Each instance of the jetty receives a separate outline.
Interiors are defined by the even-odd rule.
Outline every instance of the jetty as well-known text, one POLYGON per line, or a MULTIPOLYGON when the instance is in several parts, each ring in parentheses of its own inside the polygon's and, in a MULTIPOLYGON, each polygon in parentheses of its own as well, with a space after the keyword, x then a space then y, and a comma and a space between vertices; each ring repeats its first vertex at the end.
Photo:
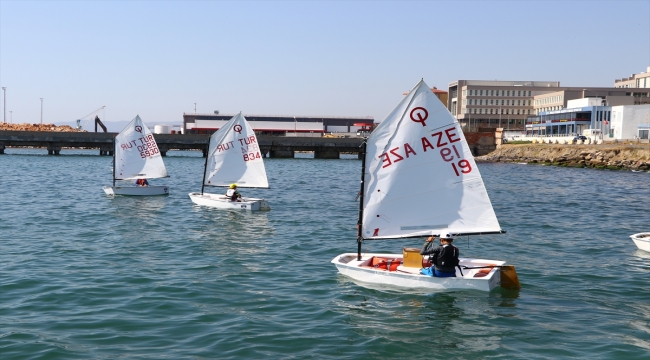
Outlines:
MULTIPOLYGON (((0 131, 0 154, 4 154, 6 147, 30 147, 47 149, 49 155, 60 155, 61 149, 99 149, 99 155, 106 156, 112 156, 114 147, 113 140, 118 133, 72 132, 18 131, 0 131)), ((314 158, 329 159, 339 159, 341 153, 354 153, 358 154, 363 138, 333 138, 311 137, 258 136, 260 150, 269 157, 276 158, 294 158, 295 152, 314 151, 314 158)), ((169 150, 197 150, 203 152, 203 157, 207 156, 208 145, 210 136, 201 134, 153 134, 163 157, 169 150)))
MULTIPOLYGON (((48 155, 60 155, 61 149, 98 149, 100 156, 112 156, 114 147, 113 140, 118 133, 85 132, 27 131, 0 130, 0 154, 4 154, 6 147, 27 147, 47 149, 48 155)), ((302 137, 257 135, 260 149, 268 158, 293 158, 296 152, 313 152, 315 158, 324 159, 339 159, 341 153, 359 154, 363 137, 341 137, 337 138, 323 137, 302 137)), ((169 150, 197 150, 203 152, 203 157, 207 156, 208 144, 210 135, 204 134, 153 134, 163 157, 169 150)), ((471 151, 475 156, 488 154, 496 148, 494 132, 486 131, 465 133, 471 151)))

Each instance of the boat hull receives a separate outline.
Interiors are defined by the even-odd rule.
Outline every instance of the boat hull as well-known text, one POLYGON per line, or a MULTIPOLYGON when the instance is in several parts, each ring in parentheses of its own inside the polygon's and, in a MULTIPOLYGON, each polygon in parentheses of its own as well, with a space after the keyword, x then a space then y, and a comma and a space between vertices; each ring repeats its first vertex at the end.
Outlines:
POLYGON ((169 186, 104 186, 103 189, 107 195, 114 195, 137 196, 145 196, 168 195, 169 193, 169 186))
POLYGON ((211 207, 221 209, 243 210, 258 211, 267 211, 271 209, 268 203, 265 199, 249 198, 244 197, 240 202, 235 201, 235 202, 229 200, 226 196, 220 194, 202 193, 189 193, 189 196, 194 203, 198 205, 211 207))
POLYGON ((420 274, 420 269, 398 266, 395 272, 366 266, 373 256, 403 260, 403 254, 362 254, 361 261, 357 260, 357 253, 345 253, 337 256, 331 261, 337 268, 341 274, 362 282, 423 290, 439 291, 457 289, 469 289, 485 291, 490 291, 501 285, 500 265, 505 265, 504 261, 462 258, 460 260, 460 266, 477 267, 496 265, 492 268, 482 269, 464 269, 462 276, 457 268, 455 277, 433 277, 420 274))
POLYGON ((646 232, 642 233, 634 234, 630 236, 638 248, 642 250, 650 252, 650 232, 646 232))

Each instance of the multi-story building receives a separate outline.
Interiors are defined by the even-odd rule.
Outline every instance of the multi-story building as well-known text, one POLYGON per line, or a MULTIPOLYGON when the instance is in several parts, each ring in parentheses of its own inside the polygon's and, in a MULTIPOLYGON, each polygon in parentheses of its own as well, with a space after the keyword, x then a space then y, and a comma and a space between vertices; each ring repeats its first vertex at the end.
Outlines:
POLYGON ((650 103, 650 93, 647 89, 631 88, 584 88, 569 87, 565 88, 561 88, 556 91, 548 92, 534 97, 533 106, 535 115, 545 112, 561 110, 566 109, 569 101, 578 99, 589 98, 597 98, 602 100, 602 105, 614 106, 625 105, 640 105, 650 103))
POLYGON ((493 81, 471 80, 459 80, 449 84, 449 96, 447 107, 460 123, 466 131, 476 131, 480 128, 494 128, 499 127, 516 130, 524 130, 527 118, 541 113, 566 109, 568 101, 583 98, 598 98, 603 100, 605 105, 611 106, 626 105, 638 105, 650 103, 650 92, 643 88, 602 88, 560 87, 560 82, 532 81, 493 81))
POLYGON ((458 80, 449 84, 447 107, 450 111, 467 131, 476 131, 479 127, 524 129, 526 118, 534 114, 533 100, 535 96, 559 90, 560 83, 551 81, 501 81, 471 80, 458 80))
POLYGON ((616 79, 614 83, 614 88, 650 88, 650 65, 645 73, 633 74, 629 78, 616 79))

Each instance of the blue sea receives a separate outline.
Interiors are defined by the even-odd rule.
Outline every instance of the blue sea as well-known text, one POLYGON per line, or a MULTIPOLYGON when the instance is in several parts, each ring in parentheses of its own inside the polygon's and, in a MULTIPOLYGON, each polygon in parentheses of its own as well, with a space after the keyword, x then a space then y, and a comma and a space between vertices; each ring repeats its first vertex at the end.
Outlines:
MULTIPOLYGON (((172 152, 164 159, 171 178, 150 180, 150 184, 170 185, 169 197, 107 197, 100 187, 111 184, 111 157, 100 157, 97 150, 63 150, 61 156, 49 156, 39 149, 7 149, 0 161, 0 359, 493 359, 650 359, 650 253, 638 250, 628 235, 650 229, 650 173, 496 163, 478 164, 505 235, 465 237, 456 241, 462 256, 505 260, 516 267, 522 290, 419 292, 360 284, 338 274, 330 260, 339 253, 356 251, 357 196, 361 162, 351 155, 339 160, 314 159, 307 153, 295 159, 265 159, 271 189, 240 189, 244 196, 266 197, 273 210, 259 213, 217 210, 193 205, 187 193, 200 191, 204 160, 198 152, 172 152)), ((365 241, 363 251, 400 252, 402 247, 420 247, 421 240, 365 241)))

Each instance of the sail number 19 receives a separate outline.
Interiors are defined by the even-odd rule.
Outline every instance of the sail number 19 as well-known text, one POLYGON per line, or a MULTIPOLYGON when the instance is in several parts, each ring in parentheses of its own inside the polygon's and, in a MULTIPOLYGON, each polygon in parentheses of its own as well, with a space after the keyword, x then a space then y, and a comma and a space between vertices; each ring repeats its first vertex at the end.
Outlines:
POLYGON ((456 176, 460 176, 460 173, 467 174, 473 170, 469 161, 465 159, 461 159, 456 162, 454 160, 461 157, 459 152, 455 144, 449 147, 445 147, 440 149, 440 154, 442 158, 445 162, 450 162, 454 171, 456 176))

